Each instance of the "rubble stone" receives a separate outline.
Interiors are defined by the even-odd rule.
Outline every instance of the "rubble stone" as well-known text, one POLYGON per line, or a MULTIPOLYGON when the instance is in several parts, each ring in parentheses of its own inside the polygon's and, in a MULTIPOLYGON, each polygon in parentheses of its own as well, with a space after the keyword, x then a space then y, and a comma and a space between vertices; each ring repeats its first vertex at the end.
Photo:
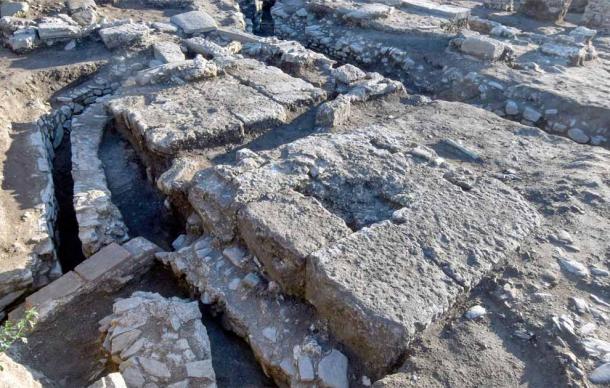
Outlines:
POLYGON ((167 386, 189 379, 190 383, 200 387, 216 387, 215 375, 212 365, 210 344, 206 330, 201 321, 202 316, 197 303, 175 298, 164 298, 158 294, 143 292, 134 292, 130 298, 117 300, 113 307, 113 314, 102 321, 101 329, 104 336, 103 346, 114 363, 118 364, 120 372, 128 386, 142 386, 153 383, 167 386))
POLYGON ((153 45, 154 58, 164 63, 177 62, 184 61, 185 59, 184 53, 181 51, 180 46, 172 42, 160 42, 153 45))

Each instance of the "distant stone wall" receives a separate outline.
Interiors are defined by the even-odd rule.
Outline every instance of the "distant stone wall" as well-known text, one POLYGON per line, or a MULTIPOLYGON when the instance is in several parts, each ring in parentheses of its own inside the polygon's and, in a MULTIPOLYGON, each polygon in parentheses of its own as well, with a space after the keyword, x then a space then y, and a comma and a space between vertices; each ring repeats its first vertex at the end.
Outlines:
POLYGON ((523 0, 521 3, 520 12, 530 17, 541 20, 560 21, 564 18, 571 4, 572 0, 523 0))
POLYGON ((485 7, 496 10, 505 11, 513 11, 514 9, 514 1, 512 0, 484 0, 483 2, 485 7))
POLYGON ((586 25, 607 33, 610 33, 610 1, 606 0, 589 0, 589 1, 584 13, 583 20, 586 25))

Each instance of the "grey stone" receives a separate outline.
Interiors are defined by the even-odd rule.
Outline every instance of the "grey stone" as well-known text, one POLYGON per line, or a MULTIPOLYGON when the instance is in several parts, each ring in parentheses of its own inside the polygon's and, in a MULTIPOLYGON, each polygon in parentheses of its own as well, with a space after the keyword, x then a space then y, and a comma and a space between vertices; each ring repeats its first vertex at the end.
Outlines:
POLYGON ((537 122, 542 118, 542 114, 536 110, 530 107, 525 107, 524 111, 523 112, 523 118, 533 123, 537 122))
POLYGON ((506 102, 505 109, 506 114, 511 115, 515 115, 519 114, 519 108, 518 104, 515 101, 509 100, 506 102))
POLYGON ((182 29, 185 34, 190 34, 207 32, 212 31, 217 29, 216 21, 204 11, 192 11, 184 13, 178 14, 171 17, 170 21, 182 29))
POLYGON ((142 42, 149 36, 149 29, 145 24, 137 23, 127 23, 119 25, 100 29, 98 33, 107 48, 112 49, 128 47, 142 42))
POLYGON ((0 17, 13 16, 20 15, 18 16, 25 17, 29 10, 29 5, 25 2, 17 2, 5 1, 0 4, 0 17))
POLYGON ((161 61, 162 63, 177 62, 185 60, 184 54, 180 48, 178 44, 171 42, 160 42, 153 45, 153 51, 155 59, 161 61))
POLYGON ((606 363, 599 366, 595 369, 589 374, 589 379, 592 383, 597 384, 610 384, 610 363, 606 363))
POLYGON ((482 36, 468 36, 461 42, 460 51, 466 54, 471 55, 484 60, 495 60, 499 59, 506 49, 506 45, 500 41, 482 36))
POLYGON ((349 388, 348 373, 348 360, 342 353, 334 349, 320 361, 318 365, 318 374, 322 387, 335 388, 349 388))
POLYGON ((588 143, 590 139, 589 136, 584 133, 584 131, 578 128, 572 128, 567 131, 569 138, 580 144, 584 144, 588 143))

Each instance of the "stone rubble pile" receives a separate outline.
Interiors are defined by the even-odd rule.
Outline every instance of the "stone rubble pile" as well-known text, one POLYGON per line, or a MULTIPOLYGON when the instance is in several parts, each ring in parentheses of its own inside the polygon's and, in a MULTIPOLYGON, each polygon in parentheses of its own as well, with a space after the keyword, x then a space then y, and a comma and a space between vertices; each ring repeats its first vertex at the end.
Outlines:
POLYGON ((201 321, 202 316, 197 302, 174 298, 165 298, 158 294, 145 292, 135 292, 129 298, 117 300, 113 306, 113 314, 100 321, 100 330, 103 334, 103 347, 110 361, 118 366, 121 375, 128 387, 170 386, 175 387, 181 386, 216 387, 216 378, 212 363, 211 349, 207 332, 201 321))
POLYGON ((589 0, 583 16, 583 20, 589 27, 596 28, 607 33, 610 33, 610 5, 607 1, 601 0, 589 0))

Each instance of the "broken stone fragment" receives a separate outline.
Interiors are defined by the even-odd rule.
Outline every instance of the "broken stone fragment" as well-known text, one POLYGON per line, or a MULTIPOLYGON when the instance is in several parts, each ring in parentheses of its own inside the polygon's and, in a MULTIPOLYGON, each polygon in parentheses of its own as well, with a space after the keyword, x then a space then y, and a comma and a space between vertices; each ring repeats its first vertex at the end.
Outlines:
POLYGON ((350 84, 354 82, 366 78, 366 73, 357 67, 347 64, 331 70, 332 76, 338 81, 345 84, 350 84))
POLYGON ((140 85, 165 83, 174 82, 189 82, 202 79, 216 77, 218 69, 214 63, 206 60, 199 55, 195 59, 172 62, 146 70, 139 72, 136 78, 136 82, 140 85))
POLYGON ((349 97, 344 95, 340 95, 335 99, 324 103, 319 106, 316 113, 316 125, 322 127, 330 128, 336 125, 339 125, 345 122, 349 117, 351 113, 351 101, 349 97))
POLYGON ((480 59, 494 61, 499 59, 504 53, 507 47, 504 43, 494 39, 483 36, 467 36, 461 41, 461 45, 459 47, 460 51, 466 54, 471 55, 480 59))
POLYGON ((38 24, 38 35, 42 41, 55 41, 68 40, 81 37, 82 30, 78 24, 72 20, 65 14, 63 18, 57 17, 51 18, 47 18, 42 22, 38 24))
POLYGON ((541 20, 560 21, 565 17, 572 1, 570 0, 524 0, 521 5, 518 11, 533 18, 541 20))
POLYGON ((127 388, 126 383, 122 376, 120 372, 115 372, 101 378, 94 383, 87 388, 127 388))
POLYGON ((341 352, 333 349, 330 353, 322 358, 318 365, 318 376, 321 382, 322 387, 335 388, 349 388, 349 383, 347 374, 348 360, 341 352))

